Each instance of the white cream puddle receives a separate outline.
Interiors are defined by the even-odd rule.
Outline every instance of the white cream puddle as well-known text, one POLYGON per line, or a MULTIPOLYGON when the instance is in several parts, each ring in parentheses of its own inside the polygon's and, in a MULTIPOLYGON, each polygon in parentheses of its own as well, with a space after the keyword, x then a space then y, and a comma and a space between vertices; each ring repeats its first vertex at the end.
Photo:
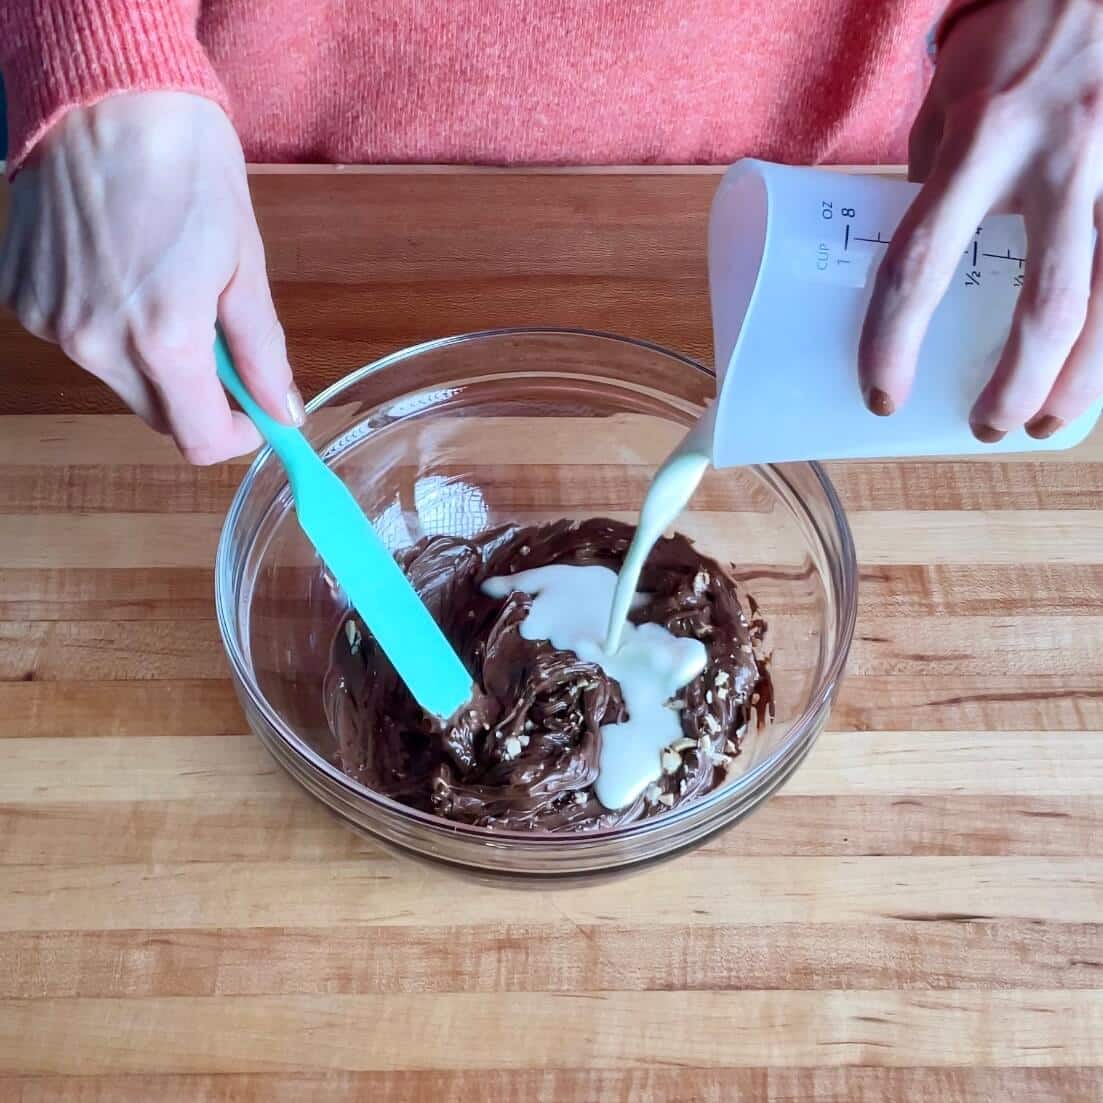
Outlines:
POLYGON ((529 613, 520 626, 521 635, 528 640, 547 640, 557 649, 570 651, 597 665, 620 685, 629 718, 624 723, 604 725, 595 794, 606 808, 615 810, 631 804, 661 773, 661 752, 683 735, 678 713, 666 703, 704 670, 708 652, 699 640, 676 637, 659 623, 624 624, 619 646, 612 653, 605 649, 618 573, 603 566, 554 564, 484 581, 483 590, 489 596, 501 599, 518 590, 533 597, 529 613))

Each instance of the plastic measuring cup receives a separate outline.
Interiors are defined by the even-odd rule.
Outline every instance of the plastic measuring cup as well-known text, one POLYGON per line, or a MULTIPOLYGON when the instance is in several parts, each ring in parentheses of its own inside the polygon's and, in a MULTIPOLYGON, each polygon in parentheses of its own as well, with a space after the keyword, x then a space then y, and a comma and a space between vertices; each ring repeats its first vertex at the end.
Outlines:
POLYGON ((857 378, 858 343, 877 265, 919 186, 901 180, 742 160, 727 171, 714 198, 709 229, 709 265, 718 385, 718 397, 712 459, 716 466, 800 460, 1059 450, 1079 443, 1097 423, 1103 401, 1046 440, 1038 442, 1019 428, 994 446, 976 441, 968 425, 969 411, 994 368, 1008 333, 1026 262, 1024 225, 1017 215, 990 215, 975 231, 923 343, 914 388, 905 406, 890 418, 878 418, 865 408, 857 378))

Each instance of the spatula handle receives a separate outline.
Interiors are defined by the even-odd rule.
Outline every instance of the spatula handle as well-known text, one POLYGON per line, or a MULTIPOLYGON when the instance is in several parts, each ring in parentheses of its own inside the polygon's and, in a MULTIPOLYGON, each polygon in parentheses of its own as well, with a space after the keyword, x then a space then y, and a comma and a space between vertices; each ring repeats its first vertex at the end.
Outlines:
POLYGON ((254 399, 237 371, 221 328, 216 327, 214 348, 217 376, 224 387, 234 398, 284 464, 290 477, 295 476, 297 466, 306 459, 304 451, 311 452, 309 444, 297 428, 279 422, 265 411, 254 399))

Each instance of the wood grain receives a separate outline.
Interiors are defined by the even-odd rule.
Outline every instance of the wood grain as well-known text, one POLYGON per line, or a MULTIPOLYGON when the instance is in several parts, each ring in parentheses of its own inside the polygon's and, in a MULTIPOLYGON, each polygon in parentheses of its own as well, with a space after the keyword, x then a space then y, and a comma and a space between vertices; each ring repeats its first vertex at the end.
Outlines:
POLYGON ((579 1069, 365 1072, 330 1071, 305 1073, 134 1075, 57 1078, 0 1075, 0 1089, 7 1085, 15 1098, 31 1103, 55 1099, 59 1090, 84 1103, 133 1103, 154 1098, 181 1098, 200 1103, 230 1103, 253 1098, 285 1103, 307 1099, 328 1103, 350 1099, 385 1099, 390 1103, 500 1103, 502 1099, 555 1103, 561 1100, 655 1099, 670 1103, 725 1103, 738 1098, 774 1103, 805 1103, 809 1098, 834 1103, 879 1103, 884 1100, 936 1099, 948 1103, 974 1103, 978 1100, 1029 1100, 1033 1103, 1076 1103, 1097 1098, 1100 1081, 1095 1068, 892 1068, 867 1066, 792 1068, 661 1068, 653 1064, 630 1070, 579 1069))
MULTIPOLYGON (((0 1101, 394 1102, 870 1103, 884 1101, 1083 1103, 1103 1095, 1103 432, 1066 455, 828 465, 852 523, 861 563, 860 617, 845 688, 827 731, 785 790, 738 827, 675 861, 617 882, 526 891, 478 884, 416 864, 349 830, 297 788, 250 734, 229 682, 212 610, 212 559, 222 519, 245 461, 203 471, 182 466, 168 443, 120 412, 113 396, 3 316, 0 327, 0 779, 0 1101)), ((278 303, 307 394, 384 352, 427 338, 494 325, 565 323, 629 333, 707 359, 709 336, 702 242, 713 173, 307 172, 258 172, 252 179, 278 303)), ((627 450, 570 417, 540 427, 502 417, 490 433, 459 421, 438 428, 442 462, 476 472, 495 503, 519 516, 544 508, 627 516, 670 439, 654 433, 627 450)), ((799 621, 812 606, 792 593, 786 550, 771 543, 767 500, 712 478, 686 525, 704 540, 739 524, 757 597, 799 621)))
POLYGON ((0 1002, 0 1053, 11 1054, 4 1070, 65 1073, 242 1071, 267 1072, 301 1068, 395 1071, 415 1066, 426 1070, 555 1068, 566 1060, 590 1068, 630 1069, 643 1064, 735 1067, 863 1065, 957 1067, 979 1059, 993 1065, 1038 1067, 1103 1061, 1103 995, 1096 991, 958 992, 787 991, 600 993, 497 993, 491 1001, 480 993, 391 994, 370 1000, 338 994, 290 997, 151 997, 140 1000, 64 999, 13 1000, 0 1002), (500 1032, 509 1024, 525 1024, 524 1044, 503 1047, 500 1032), (693 1023, 693 1032, 670 1031, 671 1022, 693 1023), (71 1044, 60 1048, 51 1040, 64 1030, 71 1044))

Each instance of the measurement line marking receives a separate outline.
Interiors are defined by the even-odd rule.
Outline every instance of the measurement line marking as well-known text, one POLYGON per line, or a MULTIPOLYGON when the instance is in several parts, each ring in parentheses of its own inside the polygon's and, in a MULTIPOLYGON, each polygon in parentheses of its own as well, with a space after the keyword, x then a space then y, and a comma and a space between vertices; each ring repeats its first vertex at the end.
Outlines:
POLYGON ((887 245, 891 243, 891 239, 883 239, 878 231, 876 238, 860 237, 862 236, 855 235, 855 240, 876 244, 887 245))
POLYGON ((973 258, 972 263, 974 268, 976 268, 978 259, 978 244, 975 239, 972 246, 973 254, 973 258))
POLYGON ((850 225, 848 222, 845 226, 844 251, 847 251, 849 243, 850 235, 850 225))
POLYGON ((993 259, 1007 260, 1016 261, 1021 268, 1024 265, 1026 257, 1018 257, 1011 254, 1010 249, 1008 249, 1005 254, 1000 254, 982 253, 982 256, 993 259))

